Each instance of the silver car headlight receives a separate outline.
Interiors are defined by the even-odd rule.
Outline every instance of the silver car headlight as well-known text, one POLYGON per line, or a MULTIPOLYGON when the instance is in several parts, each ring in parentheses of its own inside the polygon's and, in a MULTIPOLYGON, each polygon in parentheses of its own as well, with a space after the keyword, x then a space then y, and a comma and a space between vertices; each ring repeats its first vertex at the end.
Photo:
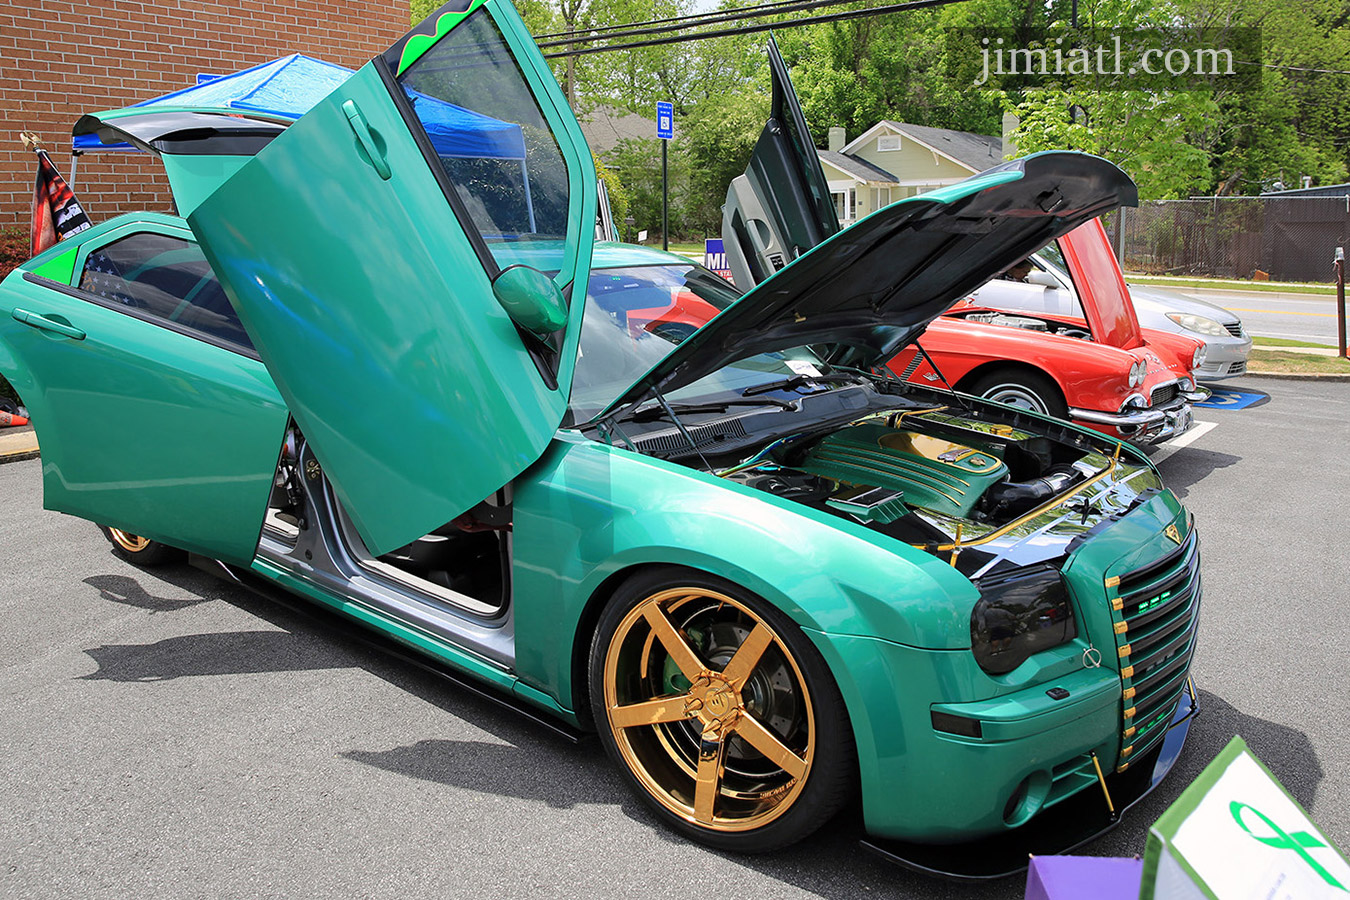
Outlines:
POLYGON ((1128 378, 1128 383, 1131 388, 1137 387, 1144 382, 1147 372, 1147 366, 1144 360, 1137 360, 1131 367, 1128 378))
POLYGON ((1171 312, 1166 314, 1167 318, 1186 330, 1209 336, 1225 336, 1229 334, 1226 328, 1218 322, 1207 317, 1191 314, 1171 312))

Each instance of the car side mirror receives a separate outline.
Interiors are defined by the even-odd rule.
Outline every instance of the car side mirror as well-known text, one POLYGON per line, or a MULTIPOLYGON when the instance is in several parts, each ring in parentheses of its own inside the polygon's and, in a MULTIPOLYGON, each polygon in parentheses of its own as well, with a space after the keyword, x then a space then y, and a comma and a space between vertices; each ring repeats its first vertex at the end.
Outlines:
POLYGON ((1056 289, 1061 287, 1060 281, 1048 272, 1037 269, 1032 269, 1026 276, 1026 283, 1056 289))
POLYGON ((546 335, 556 332, 565 325, 568 319, 568 311, 562 292, 550 277, 536 269, 523 265, 513 265, 501 271, 492 282, 494 297, 517 325, 537 335, 546 335))

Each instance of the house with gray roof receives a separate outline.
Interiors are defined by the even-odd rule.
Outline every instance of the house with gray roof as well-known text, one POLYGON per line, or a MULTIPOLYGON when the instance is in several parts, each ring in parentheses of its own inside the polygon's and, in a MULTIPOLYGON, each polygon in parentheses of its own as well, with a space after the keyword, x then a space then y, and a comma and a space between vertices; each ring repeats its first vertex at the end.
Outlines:
POLYGON ((842 128, 830 128, 828 150, 818 151, 841 223, 846 225, 891 202, 954 183, 1002 162, 1004 157, 1004 140, 998 137, 882 120, 849 143, 842 128))

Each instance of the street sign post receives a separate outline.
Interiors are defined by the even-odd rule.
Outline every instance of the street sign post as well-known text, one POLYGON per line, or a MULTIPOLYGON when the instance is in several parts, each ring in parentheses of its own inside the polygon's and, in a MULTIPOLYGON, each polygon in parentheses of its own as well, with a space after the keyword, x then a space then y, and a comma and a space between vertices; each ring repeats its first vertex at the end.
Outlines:
POLYGON ((662 228, 663 250, 669 250, 668 217, 668 143, 673 137, 673 103, 661 101, 656 104, 657 120, 657 137, 661 140, 662 154, 662 171, 663 189, 662 212, 662 228))

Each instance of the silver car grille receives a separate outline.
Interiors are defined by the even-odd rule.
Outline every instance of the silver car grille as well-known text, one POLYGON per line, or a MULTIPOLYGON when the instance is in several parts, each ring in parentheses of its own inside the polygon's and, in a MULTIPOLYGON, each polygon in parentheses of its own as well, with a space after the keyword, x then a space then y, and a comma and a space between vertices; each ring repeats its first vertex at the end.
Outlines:
POLYGON ((1150 406, 1159 406, 1170 402, 1178 395, 1179 387, 1175 381, 1171 383, 1159 386, 1153 390, 1150 396, 1150 406))
POLYGON ((1240 321, 1226 324, 1224 326, 1232 336, 1241 338, 1243 335, 1242 326, 1240 321))

